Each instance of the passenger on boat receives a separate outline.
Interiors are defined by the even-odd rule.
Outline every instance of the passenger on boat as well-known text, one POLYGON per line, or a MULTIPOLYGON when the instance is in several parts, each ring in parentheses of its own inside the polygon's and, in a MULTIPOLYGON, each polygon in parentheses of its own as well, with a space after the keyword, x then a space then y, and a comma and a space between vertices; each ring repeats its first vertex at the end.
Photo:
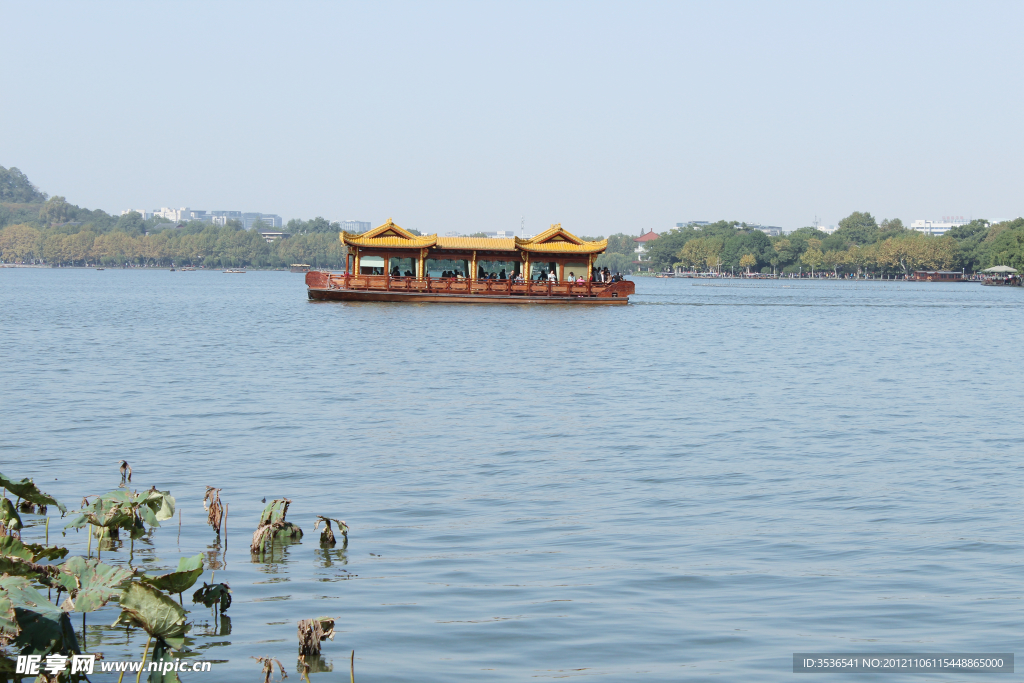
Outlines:
POLYGON ((391 276, 394 277, 400 277, 401 273, 399 268, 400 267, 396 266, 392 269, 391 276))
POLYGON ((580 285, 585 284, 585 280, 581 274, 576 280, 576 284, 580 285))
POLYGON ((549 282, 557 282, 557 277, 554 271, 555 270, 553 270, 548 273, 547 278, 549 282))
POLYGON ((506 269, 502 268, 499 274, 498 279, 500 280, 504 280, 508 279, 507 276, 506 269))
POLYGON ((413 273, 411 271, 407 270, 404 274, 405 277, 412 277, 413 275, 413 273))
POLYGON ((602 282, 609 282, 611 278, 611 274, 608 268, 606 266, 603 270, 602 275, 602 282))
POLYGON ((568 278, 568 282, 572 283, 575 282, 576 278, 574 272, 570 271, 568 278))

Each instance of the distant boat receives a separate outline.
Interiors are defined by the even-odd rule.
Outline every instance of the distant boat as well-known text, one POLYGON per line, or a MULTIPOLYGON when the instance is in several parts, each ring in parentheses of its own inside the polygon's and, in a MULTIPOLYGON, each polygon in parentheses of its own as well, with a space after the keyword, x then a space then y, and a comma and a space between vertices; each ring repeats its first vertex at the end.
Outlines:
POLYGON ((105 268, 96 268, 96 270, 100 271, 105 270, 105 268))
POLYGON ((175 272, 175 268, 171 267, 173 268, 170 268, 170 272, 175 272))
POLYGON ((222 272, 225 272, 223 273, 239 274, 243 274, 247 272, 246 270, 242 269, 228 269, 222 272))
POLYGON ((295 273, 307 273, 310 269, 310 264, 290 264, 290 272, 295 273))

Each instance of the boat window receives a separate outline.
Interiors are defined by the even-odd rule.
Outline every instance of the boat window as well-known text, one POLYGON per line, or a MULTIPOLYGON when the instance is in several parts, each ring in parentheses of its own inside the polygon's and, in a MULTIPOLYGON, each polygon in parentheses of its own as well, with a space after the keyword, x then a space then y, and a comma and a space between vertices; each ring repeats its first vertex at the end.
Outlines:
POLYGON ((457 273, 466 278, 469 269, 469 260, 427 259, 426 266, 428 275, 433 278, 440 278, 446 273, 457 273))
POLYGON ((384 257, 380 256, 360 256, 360 275, 384 275, 384 257))
POLYGON ((585 263, 566 263, 564 267, 564 277, 567 282, 572 272, 575 278, 582 276, 585 280, 589 280, 589 272, 587 264, 585 263))
POLYGON ((506 279, 514 278, 520 271, 522 265, 521 261, 493 261, 477 260, 477 279, 489 278, 493 274, 500 279, 503 271, 506 279))
POLYGON ((418 265, 418 259, 410 258, 405 258, 391 257, 389 260, 389 274, 393 276, 402 277, 415 277, 418 265))
POLYGON ((548 273, 554 271, 557 278, 558 272, 558 264, 555 262, 544 262, 532 261, 530 265, 530 279, 535 281, 547 278, 548 273))

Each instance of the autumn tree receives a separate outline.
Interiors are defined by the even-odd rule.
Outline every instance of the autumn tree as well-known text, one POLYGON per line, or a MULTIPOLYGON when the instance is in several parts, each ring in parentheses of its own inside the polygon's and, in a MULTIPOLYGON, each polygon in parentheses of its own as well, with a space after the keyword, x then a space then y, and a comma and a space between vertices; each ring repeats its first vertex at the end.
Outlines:
POLYGON ((752 254, 744 254, 740 259, 740 266, 746 268, 747 274, 750 275, 750 268, 755 266, 757 262, 756 257, 752 254))

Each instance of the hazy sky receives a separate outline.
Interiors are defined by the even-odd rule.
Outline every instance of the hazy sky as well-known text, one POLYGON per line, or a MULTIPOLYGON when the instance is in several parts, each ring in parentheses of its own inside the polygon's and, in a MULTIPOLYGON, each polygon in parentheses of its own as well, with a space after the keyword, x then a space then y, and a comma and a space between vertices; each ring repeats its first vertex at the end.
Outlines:
POLYGON ((4 71, 0 112, 0 165, 20 167, 42 190, 104 211, 165 206, 275 212, 285 217, 386 220, 426 232, 518 229, 523 215, 529 233, 555 222, 583 235, 665 229, 680 221, 730 219, 796 228, 814 221, 832 224, 855 209, 909 220, 952 215, 997 218, 1020 216, 1024 105, 1022 87, 1024 2, 688 2, 256 3, 203 2, 57 3, 0 1, 4 71))

